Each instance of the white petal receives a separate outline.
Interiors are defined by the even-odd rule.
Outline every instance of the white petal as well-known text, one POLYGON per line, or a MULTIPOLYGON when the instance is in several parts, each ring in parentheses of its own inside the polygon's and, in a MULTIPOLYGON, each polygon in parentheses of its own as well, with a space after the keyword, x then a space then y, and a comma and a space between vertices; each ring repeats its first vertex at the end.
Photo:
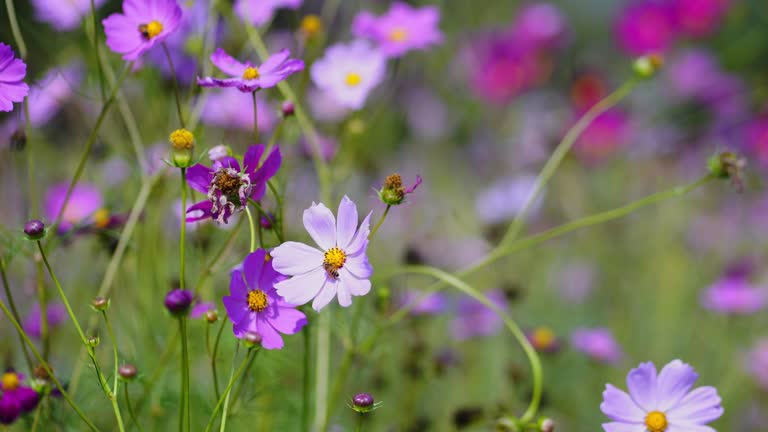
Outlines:
POLYGON ((358 278, 347 270, 343 268, 340 272, 340 278, 353 296, 362 296, 368 294, 371 288, 371 282, 366 278, 358 278))
POLYGON ((327 281, 323 288, 315 298, 312 304, 313 309, 319 312, 323 308, 329 304, 332 299, 336 296, 337 290, 337 281, 327 279, 327 281))
POLYGON ((321 249, 326 250, 336 246, 336 223, 335 218, 331 211, 322 203, 314 204, 303 212, 303 221, 305 228, 313 239, 321 249))
POLYGON ((272 261, 273 268, 281 274, 292 276, 303 274, 322 266, 324 257, 322 251, 302 243, 289 241, 282 244, 271 251, 272 261))
POLYGON ((337 246, 345 250, 347 250, 350 243, 353 239, 357 228, 358 218, 357 208, 354 202, 345 195, 340 202, 337 214, 337 246))
POLYGON ((298 306, 307 303, 318 295, 326 281, 326 272, 321 266, 312 271, 275 284, 278 294, 284 298, 286 302, 298 306))
POLYGON ((657 409, 656 391, 657 383, 657 377, 655 365, 650 362, 646 363, 642 363, 636 368, 631 370, 627 377, 627 384, 630 395, 639 407, 644 409, 647 413, 657 409))

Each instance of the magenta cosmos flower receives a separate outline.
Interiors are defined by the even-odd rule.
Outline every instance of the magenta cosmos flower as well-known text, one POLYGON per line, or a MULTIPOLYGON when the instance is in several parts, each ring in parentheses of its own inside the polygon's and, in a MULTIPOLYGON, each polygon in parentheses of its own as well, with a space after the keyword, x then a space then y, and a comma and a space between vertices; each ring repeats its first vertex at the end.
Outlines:
POLYGON ((674 360, 665 366, 658 375, 655 365, 650 362, 641 364, 627 374, 627 385, 629 394, 609 384, 603 393, 603 402, 599 408, 613 421, 602 425, 605 432, 716 432, 713 428, 705 425, 720 417, 724 411, 721 405, 721 399, 714 387, 700 387, 691 391, 698 375, 691 366, 679 360, 674 360))
POLYGON ((641 0, 629 4, 620 14, 615 29, 619 44, 623 50, 632 55, 642 55, 657 52, 662 52, 669 48, 677 36, 677 33, 673 10, 669 4, 654 0, 641 0))
MULTIPOLYGON (((31 0, 35 10, 37 19, 49 24, 55 29, 61 31, 71 30, 77 28, 82 22, 84 16, 90 14, 91 10, 91 0, 67 0, 67 3, 63 5, 59 0, 31 0)), ((104 4, 106 0, 95 0, 93 5, 97 8, 104 4)))
POLYGON ((252 25, 259 26, 264 24, 271 20, 276 10, 280 8, 297 9, 301 6, 303 0, 237 0, 234 6, 234 10, 239 17, 244 21, 252 25))
POLYGON ((723 276, 702 293, 701 302, 704 308, 720 314, 750 314, 755 313, 764 308, 768 299, 768 292, 765 288, 753 285, 749 279, 750 271, 739 268, 732 268, 723 276))
POLYGON ((155 45, 160 43, 179 27, 182 15, 182 11, 175 0, 124 0, 123 5, 123 14, 113 14, 102 21, 106 35, 106 43, 111 50, 122 55, 125 61, 135 61, 155 45))
POLYGON ((610 330, 606 328, 581 328, 573 331, 571 338, 571 343, 575 349, 600 362, 607 363, 616 363, 623 357, 623 353, 610 330))
POLYGON ((242 266, 242 270, 238 269, 231 271, 230 296, 224 296, 222 300, 229 317, 233 323, 233 330, 236 337, 243 338, 248 331, 258 333, 262 338, 261 346, 266 349, 280 349, 285 345, 280 334, 294 334, 307 324, 306 316, 301 312, 296 310, 296 306, 285 301, 275 290, 275 283, 285 278, 275 271, 271 260, 264 249, 259 249, 245 257, 242 266))
POLYGON ((201 164, 197 164, 188 169, 187 180, 191 188, 207 195, 208 200, 195 204, 187 209, 187 214, 197 214, 187 218, 187 222, 192 222, 207 218, 211 218, 220 223, 228 223, 229 218, 236 212, 244 210, 249 199, 257 201, 264 196, 267 181, 275 175, 281 164, 281 155, 279 148, 275 148, 267 157, 260 167, 259 164, 265 148, 263 145, 253 145, 245 152, 242 169, 236 159, 228 156, 215 161, 210 168, 201 164))
POLYGON ((677 23, 683 32, 693 37, 702 37, 710 35, 717 29, 723 18, 728 11, 732 0, 673 0, 677 23))
POLYGON ((384 80, 386 69, 386 58, 383 53, 364 40, 357 40, 347 44, 337 44, 328 48, 323 57, 319 59, 312 65, 310 73, 313 81, 319 88, 334 100, 344 107, 352 109, 359 109, 363 107, 369 93, 384 80))
POLYGON ((428 6, 416 9, 403 2, 395 2, 386 14, 378 17, 366 11, 361 13, 356 16, 352 25, 352 31, 355 36, 366 38, 373 40, 387 57, 399 57, 412 50, 422 50, 442 42, 443 36, 438 27, 438 23, 440 19, 440 10, 434 6, 428 6))
MULTIPOLYGON (((66 232, 76 226, 88 225, 96 221, 95 217, 97 213, 103 206, 103 198, 99 189, 94 185, 86 183, 82 183, 76 185, 73 189, 62 215, 60 224, 58 228, 59 232, 66 232)), ((44 204, 44 213, 47 219, 51 221, 55 220, 61 211, 69 186, 69 182, 57 184, 48 189, 45 195, 44 204)))
POLYGON ((356 205, 345 195, 338 206, 338 221, 324 204, 314 204, 303 213, 303 222, 306 229, 320 249, 296 242, 286 242, 274 249, 271 253, 275 270, 292 278, 276 284, 277 292, 292 304, 301 305, 313 300, 312 308, 319 311, 329 303, 336 295, 340 306, 347 307, 351 305, 351 296, 361 296, 367 294, 371 288, 370 277, 373 271, 366 254, 371 213, 368 214, 358 228, 358 214, 356 205))
POLYGON ((221 48, 217 48, 210 58, 213 64, 225 73, 232 77, 224 79, 210 77, 198 78, 198 84, 203 87, 236 87, 242 92, 253 92, 262 88, 270 88, 294 73, 301 71, 305 66, 302 60, 289 58, 290 54, 289 50, 284 49, 277 53, 272 55, 262 64, 258 67, 248 61, 242 63, 232 57, 221 48))
POLYGON ((22 81, 26 74, 26 64, 20 59, 15 58, 15 54, 10 46, 0 42, 0 111, 7 112, 12 111, 14 102, 21 102, 28 93, 29 89, 28 85, 22 81))
POLYGON ((24 375, 16 373, 12 370, 8 370, 0 376, 0 424, 11 424, 22 414, 30 412, 36 408, 39 401, 39 394, 33 389, 23 385, 24 375))
MULTIPOLYGON (((36 338, 40 338, 42 333, 42 317, 40 305, 36 302, 32 307, 28 315, 22 324, 23 328, 29 336, 36 338)), ((46 305, 46 316, 48 328, 49 331, 64 322, 67 316, 66 310, 63 304, 57 303, 51 303, 46 305)))

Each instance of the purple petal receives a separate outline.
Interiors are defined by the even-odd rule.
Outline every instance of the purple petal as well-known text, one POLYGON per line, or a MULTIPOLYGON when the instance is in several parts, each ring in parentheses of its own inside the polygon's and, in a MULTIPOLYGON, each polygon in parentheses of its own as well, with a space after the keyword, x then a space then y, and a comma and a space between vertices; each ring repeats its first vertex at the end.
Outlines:
POLYGON ((207 194, 209 187, 215 173, 210 168, 201 164, 197 164, 189 168, 188 168, 186 176, 187 182, 191 188, 203 194, 207 194))
POLYGON ((287 49, 283 49, 277 53, 272 55, 258 68, 261 74, 268 74, 278 67, 287 60, 290 55, 290 51, 287 49))
POLYGON ((326 272, 321 266, 312 271, 301 275, 295 276, 290 279, 274 284, 278 294, 284 298, 286 302, 295 305, 302 305, 307 303, 315 297, 321 290, 326 282, 326 272))
POLYGON ((345 195, 340 202, 337 214, 337 245, 346 251, 349 245, 352 241, 356 233, 358 221, 358 214, 356 204, 345 195))
POLYGON ((249 147, 244 155, 244 172, 249 174, 258 168, 261 157, 264 151, 265 146, 260 144, 258 145, 253 145, 249 147))
POLYGON ((249 288, 253 290, 260 289, 259 283, 263 267, 264 267, 266 251, 263 249, 257 249, 256 251, 247 255, 243 263, 243 271, 249 288))
POLYGON ((365 279, 370 278, 373 272, 373 269, 368 260, 368 256, 363 253, 355 256, 349 256, 347 260, 344 265, 344 269, 345 268, 356 277, 361 279, 365 279))
POLYGON ((203 201, 189 207, 186 211, 187 215, 186 222, 194 222, 206 219, 209 219, 213 217, 211 210, 212 208, 212 203, 209 201, 203 201), (190 212, 191 213, 199 212, 203 212, 198 216, 189 216, 190 212))
POLYGON ((247 303, 243 298, 232 296, 223 296, 222 301, 230 320, 237 325, 240 325, 250 312, 247 303))
POLYGON ((371 288, 371 284, 370 280, 356 277, 348 271, 341 269, 341 278, 340 280, 346 287, 353 296, 362 296, 368 294, 371 288))
POLYGON ((267 321, 266 317, 260 314, 257 319, 257 324, 258 332, 262 338, 261 346, 265 349, 271 350, 276 349, 282 349, 284 345, 283 339, 275 328, 267 321))
POLYGON ((225 73, 231 76, 241 78, 247 66, 232 57, 221 48, 217 48, 211 56, 210 59, 213 64, 225 73))
POLYGON ((607 423, 602 425, 605 432, 646 432, 645 425, 642 423, 638 424, 634 423, 635 424, 614 422, 612 423, 607 423))
POLYGON ((678 405, 667 412, 669 422, 675 425, 689 425, 704 424, 713 421, 722 416, 724 410, 721 405, 721 399, 714 387, 700 387, 691 392, 679 401, 678 405))
POLYGON ((294 276, 306 273, 314 269, 321 268, 324 257, 322 252, 305 244, 297 242, 285 242, 271 251, 272 261, 272 265, 276 271, 282 274, 290 276, 294 276))
POLYGON ((214 171, 221 167, 234 169, 236 171, 240 172, 240 166, 238 162, 234 157, 227 156, 219 159, 213 164, 213 169, 214 171))
POLYGON ((653 363, 652 362, 642 363, 636 368, 630 371, 627 377, 627 385, 632 398, 638 406, 642 408, 647 412, 651 412, 657 408, 656 391, 657 384, 656 369, 653 363))
POLYGON ((688 393, 699 376, 690 365, 686 364, 679 360, 674 360, 665 366, 659 374, 657 382, 657 394, 659 395, 658 408, 661 411, 666 411, 676 406, 679 401, 688 393))
POLYGON ((248 287, 244 278, 241 270, 233 270, 230 275, 230 292, 233 296, 240 297, 243 299, 247 299, 248 287))
MULTIPOLYGON (((256 169, 251 176, 251 179, 253 184, 266 182, 274 176, 280 168, 282 160, 282 156, 279 148, 275 148, 268 156, 260 168, 256 169)), ((247 167, 245 171, 249 172, 247 167)), ((254 169, 258 166, 256 165, 254 169)))
POLYGON ((315 297, 311 307, 318 312, 323 308, 329 304, 336 295, 338 287, 338 281, 325 278, 327 279, 327 281, 316 297, 315 297))
POLYGON ((278 315, 275 317, 269 320, 271 325, 278 331, 284 334, 294 334, 300 331, 307 323, 307 319, 304 313, 296 309, 282 307, 278 309, 278 315))
POLYGON ((360 227, 355 236, 349 244, 345 250, 349 255, 355 255, 366 249, 368 242, 368 237, 370 233, 370 219, 373 212, 369 212, 360 225, 360 227))
POLYGON ((336 246, 336 223, 335 218, 331 211, 322 203, 317 204, 313 203, 313 205, 303 213, 303 223, 306 229, 312 238, 322 250, 327 250, 336 246))
POLYGON ((642 422, 647 414, 641 409, 635 403, 627 393, 609 384, 603 393, 603 402, 600 406, 601 411, 612 420, 624 422, 642 422))

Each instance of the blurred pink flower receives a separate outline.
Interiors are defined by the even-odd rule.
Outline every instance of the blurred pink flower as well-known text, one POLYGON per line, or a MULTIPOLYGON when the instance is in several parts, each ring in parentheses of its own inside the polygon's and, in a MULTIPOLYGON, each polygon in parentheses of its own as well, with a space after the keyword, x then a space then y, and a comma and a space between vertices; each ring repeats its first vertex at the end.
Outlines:
POLYGON ((301 6, 303 0, 237 0, 234 5, 234 10, 238 17, 248 23, 255 26, 259 26, 264 24, 271 20, 278 8, 297 9, 301 6))
POLYGON ((365 10, 356 16, 352 25, 352 31, 355 36, 366 38, 375 41, 379 49, 388 57, 399 57, 412 50, 423 50, 442 42, 443 36, 438 27, 440 16, 440 9, 434 6, 427 6, 419 8, 412 7, 406 3, 396 1, 391 6, 388 12, 381 16, 376 16, 365 10))
MULTIPOLYGON (((478 337, 490 336, 496 333, 503 328, 504 323, 501 317, 496 314, 493 310, 477 300, 467 297, 462 297, 459 301, 456 312, 456 316, 451 323, 451 333, 452 337, 458 340, 465 340, 478 337)), ((506 298, 502 290, 496 289, 486 293, 486 295, 491 302, 504 312, 508 309, 506 298)))
POLYGON ((628 54, 637 56, 652 53, 665 52, 675 40, 677 33, 673 8, 667 3, 655 0, 640 0, 629 4, 621 12, 615 24, 615 30, 619 45, 628 54))
POLYGON ((512 27, 512 34, 522 43, 539 49, 546 48, 553 48, 560 44, 567 30, 565 18, 556 5, 549 3, 541 2, 543 3, 535 3, 524 6, 520 11, 512 27))
MULTIPOLYGON (((588 162, 599 162, 612 154, 617 148, 626 143, 631 131, 631 124, 628 115, 618 109, 613 109, 603 113, 593 120, 591 124, 584 130, 577 140, 574 147, 575 152, 583 159, 588 162)), ((577 120, 581 115, 579 114, 573 119, 577 120)))
POLYGON ((599 328, 581 328, 574 330, 571 336, 571 343, 575 349, 600 362, 607 363, 616 363, 623 357, 623 353, 620 347, 616 341, 610 329, 597 327, 599 328))
POLYGON ((730 0, 673 0, 675 16, 677 24, 682 32, 692 37, 702 37, 707 36, 716 31, 724 16, 728 12, 730 0))
MULTIPOLYGON (((227 128, 232 128, 249 131, 253 129, 254 120, 252 94, 232 91, 221 91, 219 92, 208 92, 201 116, 203 124, 227 128)), ((277 121, 277 115, 275 111, 265 100, 263 96, 257 94, 258 126, 259 131, 270 131, 277 121)))
POLYGON ((731 269, 722 277, 716 281, 707 289, 702 293, 701 300, 703 307, 714 312, 724 314, 752 314, 764 308, 768 299, 768 291, 763 287, 753 285, 749 280, 749 272, 739 269, 735 270, 731 269))

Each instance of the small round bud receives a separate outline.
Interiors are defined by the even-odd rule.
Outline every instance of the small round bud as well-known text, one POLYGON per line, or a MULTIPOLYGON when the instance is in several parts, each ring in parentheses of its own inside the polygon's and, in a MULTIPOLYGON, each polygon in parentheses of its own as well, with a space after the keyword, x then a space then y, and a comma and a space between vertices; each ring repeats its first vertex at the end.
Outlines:
POLYGON ((352 403, 351 408, 359 413, 364 414, 374 410, 378 407, 379 403, 375 403, 374 399, 372 395, 368 393, 360 393, 355 395, 352 399, 352 403))
POLYGON ((99 336, 89 336, 86 341, 88 346, 92 348, 96 347, 100 344, 100 340, 99 336))
POLYGON ((138 372, 136 367, 131 364, 123 364, 118 368, 118 373, 121 378, 126 381, 131 381, 136 377, 138 372))
POLYGON ((206 311, 204 316, 206 321, 210 324, 212 324, 218 321, 218 314, 216 310, 209 310, 207 311, 206 311))
POLYGON ((321 19, 316 15, 311 14, 304 16, 300 24, 301 33, 307 38, 311 38, 319 34, 323 29, 323 25, 321 19))
POLYGON ((193 295, 190 291, 179 289, 174 289, 167 293, 164 302, 166 308, 173 316, 180 317, 187 315, 189 313, 193 300, 193 295))
POLYGON ((210 160, 215 162, 225 157, 232 155, 232 151, 228 146, 224 145, 219 145, 212 148, 208 151, 208 155, 210 160))
POLYGON ((555 430, 555 425, 554 421, 548 418, 542 420, 540 424, 540 428, 541 432, 554 432, 555 430))
POLYGON ((24 226, 24 232, 29 240, 39 240, 45 236, 46 232, 45 224, 39 220, 34 219, 27 222, 24 226))
POLYGON ((105 311, 109 308, 110 304, 110 300, 104 298, 99 296, 100 297, 95 297, 91 302, 91 306, 94 310, 99 312, 101 311, 105 311))
POLYGON ((399 173, 393 173, 385 178, 382 188, 378 192, 378 196, 382 202, 388 205, 401 205, 405 200, 406 196, 411 193, 421 184, 422 180, 420 176, 417 176, 417 180, 411 187, 407 188, 403 185, 402 178, 399 173))
POLYGON ((295 113, 295 107, 292 101, 286 101, 282 104, 281 111, 283 118, 292 117, 295 113))
POLYGON ((646 79, 653 77, 660 69, 663 65, 663 58, 658 54, 650 54, 637 58, 633 64, 633 69, 636 75, 641 78, 646 79))
POLYGON ((249 331, 244 334, 242 339, 246 346, 250 348, 256 347, 261 345, 262 339, 262 335, 256 332, 249 331))
POLYGON ((276 220, 276 216, 271 212, 266 212, 265 214, 260 217, 260 224, 263 229, 268 230, 272 229, 274 227, 276 220))
POLYGON ((172 159, 174 166, 181 168, 185 168, 190 166, 192 162, 193 149, 194 145, 194 135, 189 131, 182 128, 174 131, 170 134, 169 139, 172 145, 172 159))

